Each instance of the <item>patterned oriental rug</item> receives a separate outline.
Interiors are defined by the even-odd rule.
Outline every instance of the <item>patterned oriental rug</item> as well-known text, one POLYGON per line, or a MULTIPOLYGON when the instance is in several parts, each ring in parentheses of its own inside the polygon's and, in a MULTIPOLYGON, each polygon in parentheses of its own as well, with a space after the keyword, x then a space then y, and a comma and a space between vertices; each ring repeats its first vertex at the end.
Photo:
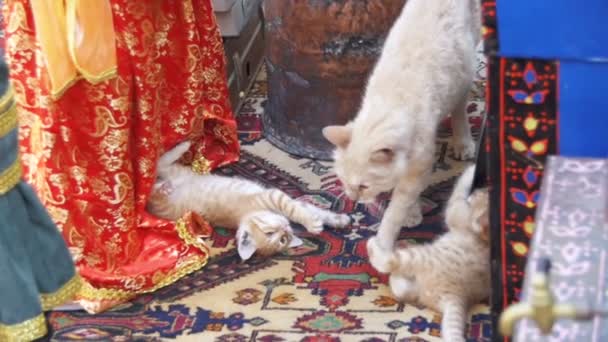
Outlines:
MULTIPOLYGON (((365 241, 375 233, 387 203, 387 197, 365 207, 349 201, 342 191, 329 163, 291 156, 271 145, 262 135, 261 118, 266 97, 266 72, 262 69, 238 117, 243 152, 240 162, 217 172, 229 176, 240 176, 282 189, 290 195, 339 212, 351 213, 353 226, 343 230, 328 229, 318 237, 297 229, 305 244, 282 255, 271 258, 255 258, 245 263, 241 262, 234 247, 233 232, 217 227, 209 244, 213 249, 212 257, 206 267, 172 285, 106 313, 94 316, 81 312, 54 312, 49 315, 53 341, 159 341, 163 340, 235 342, 279 342, 284 341, 323 342, 440 341, 440 315, 422 307, 399 303, 392 299, 384 276, 380 276, 367 262, 365 241)), ((411 242, 429 242, 444 230, 443 210, 454 181, 465 164, 453 160, 450 144, 450 125, 447 119, 441 126, 437 146, 435 169, 431 184, 423 194, 424 223, 415 229, 402 229, 401 239, 411 242)), ((473 308, 468 331, 468 341, 489 341, 491 333, 490 319, 486 304, 473 308)), ((476 85, 468 109, 476 137, 479 131, 483 106, 485 63, 480 60, 476 85)))
MULTIPOLYGON (((239 128, 243 151, 240 162, 217 172, 229 176, 239 176, 282 189, 290 195, 338 212, 350 213, 353 221, 352 227, 341 230, 328 229, 317 237, 297 229, 305 244, 282 255, 271 258, 254 258, 245 263, 241 262, 234 246, 233 231, 217 228, 208 244, 212 247, 212 257, 206 267, 155 293, 142 296, 132 302, 105 313, 93 316, 80 311, 48 313, 50 337, 51 341, 138 341, 297 342, 373 342, 440 341, 441 315, 419 306, 399 303, 391 298, 386 276, 381 276, 367 263, 365 241, 375 233, 389 198, 379 199, 375 204, 364 206, 349 201, 343 193, 329 163, 291 156, 271 145, 262 135, 262 117, 266 94, 266 72, 261 70, 245 104, 238 115, 239 128)), ((440 127, 433 178, 430 185, 423 194, 424 221, 419 227, 402 230, 400 238, 410 243, 431 241, 444 231, 443 210, 454 181, 465 164, 453 160, 450 144, 451 128, 447 119, 440 127)), ((477 137, 484 107, 485 63, 480 51, 478 75, 468 108, 470 119, 477 137)), ((487 305, 479 305, 472 309, 467 335, 469 341, 490 341, 491 323, 487 305)), ((0 50, 4 47, 3 35, 0 31, 0 50)))

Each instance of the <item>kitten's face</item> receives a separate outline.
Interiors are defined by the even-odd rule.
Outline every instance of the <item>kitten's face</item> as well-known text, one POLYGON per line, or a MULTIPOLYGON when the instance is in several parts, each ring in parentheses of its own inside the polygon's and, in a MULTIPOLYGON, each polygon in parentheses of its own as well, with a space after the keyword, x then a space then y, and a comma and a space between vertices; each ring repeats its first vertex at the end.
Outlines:
POLYGON ((242 220, 237 231, 237 245, 239 254, 243 260, 247 260, 255 253, 265 256, 270 256, 284 251, 291 247, 295 247, 301 245, 302 241, 294 234, 289 222, 284 216, 268 211, 260 211, 249 215, 242 220))
POLYGON ((375 143, 371 141, 363 141, 351 142, 352 133, 349 126, 329 126, 323 129, 324 136, 336 147, 334 154, 334 169, 344 188, 346 194, 350 199, 365 202, 371 202, 381 193, 391 191, 396 185, 400 177, 405 173, 406 159, 403 152, 392 147, 387 142, 375 143))

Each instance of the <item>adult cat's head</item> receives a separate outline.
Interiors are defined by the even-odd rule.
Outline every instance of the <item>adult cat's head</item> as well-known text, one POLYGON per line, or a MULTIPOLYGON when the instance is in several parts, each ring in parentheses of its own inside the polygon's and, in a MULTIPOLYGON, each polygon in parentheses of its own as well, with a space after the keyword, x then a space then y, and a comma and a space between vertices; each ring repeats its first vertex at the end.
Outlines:
POLYGON ((335 146, 334 155, 334 169, 344 188, 345 192, 349 198, 363 202, 373 201, 375 197, 381 193, 391 191, 406 171, 406 152, 399 143, 398 138, 391 130, 384 131, 385 135, 380 133, 384 129, 375 129, 363 128, 355 130, 353 123, 342 126, 328 126, 323 129, 323 136, 335 146))
POLYGON ((271 256, 275 254, 283 252, 289 248, 296 247, 303 243, 293 232, 288 220, 283 216, 270 211, 257 211, 246 216, 242 219, 239 225, 236 236, 237 249, 240 256, 243 260, 247 260, 256 252, 263 256, 271 256))

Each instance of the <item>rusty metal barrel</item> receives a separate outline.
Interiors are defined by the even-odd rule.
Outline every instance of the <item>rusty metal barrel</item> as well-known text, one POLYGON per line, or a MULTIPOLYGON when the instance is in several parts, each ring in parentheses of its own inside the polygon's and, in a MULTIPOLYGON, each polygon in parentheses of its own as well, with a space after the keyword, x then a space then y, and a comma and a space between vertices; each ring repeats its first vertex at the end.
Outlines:
POLYGON ((266 61, 268 76, 268 97, 263 118, 265 136, 272 143, 281 149, 295 155, 324 160, 330 159, 332 147, 323 137, 321 131, 324 126, 332 124, 344 124, 355 116, 360 105, 366 81, 380 53, 387 34, 407 0, 264 0, 266 52, 266 61))

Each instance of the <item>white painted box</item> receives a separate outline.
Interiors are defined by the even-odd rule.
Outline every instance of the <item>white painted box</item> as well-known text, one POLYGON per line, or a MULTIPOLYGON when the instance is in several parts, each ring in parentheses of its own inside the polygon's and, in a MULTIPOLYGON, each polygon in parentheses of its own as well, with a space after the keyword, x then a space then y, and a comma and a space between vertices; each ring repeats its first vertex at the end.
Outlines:
POLYGON ((230 10, 236 1, 237 0, 212 0, 212 6, 214 10, 214 12, 225 12, 230 10))
POLYGON ((213 0, 218 1, 225 5, 232 1, 234 2, 228 11, 222 11, 214 10, 221 33, 223 37, 234 37, 239 36, 244 26, 255 11, 259 10, 261 4, 261 0, 213 0))

